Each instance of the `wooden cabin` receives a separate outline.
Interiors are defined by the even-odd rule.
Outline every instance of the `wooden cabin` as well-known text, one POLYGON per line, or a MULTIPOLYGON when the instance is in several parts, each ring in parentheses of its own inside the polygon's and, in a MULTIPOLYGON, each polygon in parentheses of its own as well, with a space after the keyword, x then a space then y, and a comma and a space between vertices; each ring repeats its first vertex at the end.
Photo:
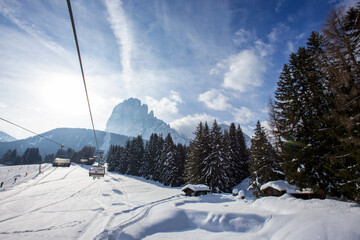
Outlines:
POLYGON ((312 189, 308 189, 298 190, 296 186, 288 184, 286 181, 282 180, 278 180, 276 181, 272 181, 262 185, 260 189, 264 196, 281 196, 286 193, 296 198, 307 199, 318 198, 323 199, 325 198, 324 194, 315 193, 312 189))
POLYGON ((195 196, 206 195, 211 192, 210 188, 208 186, 201 184, 195 185, 189 184, 185 186, 181 189, 185 194, 187 196, 195 196))

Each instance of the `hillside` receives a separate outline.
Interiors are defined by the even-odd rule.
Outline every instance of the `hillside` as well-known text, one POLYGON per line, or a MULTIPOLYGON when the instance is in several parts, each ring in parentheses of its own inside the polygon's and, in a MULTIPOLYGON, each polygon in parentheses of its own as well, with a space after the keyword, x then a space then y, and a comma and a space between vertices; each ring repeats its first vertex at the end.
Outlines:
POLYGON ((2 131, 0 131, 0 142, 8 142, 15 141, 16 139, 8 134, 2 131))
MULTIPOLYGON (((65 145, 65 147, 69 147, 77 151, 81 150, 86 145, 96 146, 92 130, 88 129, 72 128, 59 128, 40 134, 43 136, 57 142, 65 145)), ((4 142, 0 143, 0 158, 4 155, 7 150, 12 149, 16 149, 19 156, 28 148, 33 148, 31 147, 39 148, 40 153, 43 157, 47 154, 55 153, 59 150, 59 146, 38 136, 28 138, 14 141, 10 142, 4 142)), ((110 146, 111 144, 115 145, 119 145, 123 146, 129 138, 118 134, 111 133, 107 133, 103 131, 96 131, 96 133, 100 148, 106 151, 110 146)))

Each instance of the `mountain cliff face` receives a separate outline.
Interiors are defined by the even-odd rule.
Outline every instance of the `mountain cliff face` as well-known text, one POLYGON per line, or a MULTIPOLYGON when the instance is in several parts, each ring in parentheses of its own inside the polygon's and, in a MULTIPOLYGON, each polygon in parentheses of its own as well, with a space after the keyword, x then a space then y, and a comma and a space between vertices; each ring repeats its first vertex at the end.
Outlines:
POLYGON ((140 100, 135 98, 131 98, 119 104, 114 108, 112 114, 108 120, 106 126, 106 131, 123 135, 135 137, 135 136, 142 135, 143 139, 149 139, 152 133, 162 134, 164 139, 169 132, 173 139, 174 143, 188 144, 189 140, 185 137, 182 136, 163 121, 154 117, 153 110, 148 114, 148 105, 142 104, 140 100))
POLYGON ((8 142, 15 141, 16 139, 4 132, 0 131, 0 142, 8 142))

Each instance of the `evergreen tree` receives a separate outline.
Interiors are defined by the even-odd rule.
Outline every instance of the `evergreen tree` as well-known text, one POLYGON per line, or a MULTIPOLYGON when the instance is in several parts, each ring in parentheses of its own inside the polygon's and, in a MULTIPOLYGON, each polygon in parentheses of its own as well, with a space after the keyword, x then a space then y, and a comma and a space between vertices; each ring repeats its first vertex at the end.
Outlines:
POLYGON ((234 186, 238 184, 243 180, 248 177, 249 173, 248 172, 248 168, 249 154, 246 145, 244 136, 239 124, 237 128, 236 128, 234 123, 231 123, 229 130, 229 151, 231 164, 232 174, 232 182, 234 186))
POLYGON ((202 177, 206 185, 208 185, 213 192, 220 192, 222 191, 227 192, 231 192, 230 179, 230 168, 228 160, 224 158, 224 151, 225 149, 224 144, 223 137, 220 126, 217 123, 215 119, 210 133, 210 143, 211 149, 210 153, 203 161, 202 177))
POLYGON ((52 163, 55 157, 54 154, 46 154, 46 155, 43 161, 45 163, 52 163))
POLYGON ((204 136, 204 131, 203 124, 201 121, 196 128, 195 133, 194 131, 195 139, 191 141, 189 146, 189 150, 186 157, 184 171, 184 181, 191 184, 198 184, 202 183, 201 180, 201 167, 202 167, 201 163, 204 158, 205 158, 204 149, 204 143, 205 145, 204 136))
POLYGON ((109 151, 107 155, 107 161, 106 159, 108 166, 107 170, 110 171, 115 171, 117 166, 116 152, 118 151, 118 146, 112 145, 111 144, 109 151))
POLYGON ((170 132, 166 137, 164 141, 163 147, 160 160, 162 164, 163 167, 161 173, 161 177, 160 182, 164 183, 165 185, 172 186, 179 186, 181 183, 181 167, 177 161, 176 157, 175 148, 170 132))
POLYGON ((127 174, 138 176, 139 176, 140 166, 144 153, 144 142, 141 135, 139 135, 139 136, 130 141, 129 150, 129 159, 127 167, 127 174))
POLYGON ((253 138, 251 139, 250 158, 250 185, 251 189, 255 189, 254 193, 257 197, 261 186, 265 183, 271 181, 283 179, 284 177, 280 169, 280 160, 275 150, 268 140, 265 130, 258 121, 255 129, 253 138))
POLYGON ((9 165, 13 165, 18 163, 19 161, 19 156, 17 156, 17 151, 16 149, 12 150, 9 149, 3 156, 1 160, 1 164, 9 165))
POLYGON ((279 139, 286 139, 284 143, 280 144, 282 155, 284 162, 284 169, 289 182, 295 184, 301 188, 310 187, 317 191, 324 192, 329 192, 333 191, 333 175, 326 157, 334 151, 334 146, 336 142, 326 130, 330 128, 331 120, 331 114, 328 114, 332 107, 329 101, 329 97, 328 82, 326 76, 317 65, 316 54, 321 51, 321 42, 316 34, 312 34, 308 41, 308 48, 299 48, 298 52, 291 54, 289 64, 285 64, 278 83, 278 87, 275 93, 276 99, 274 103, 273 116, 276 133, 279 139))
POLYGON ((324 71, 329 77, 329 84, 332 95, 331 102, 333 106, 331 114, 335 119, 333 120, 332 131, 328 133, 334 135, 339 142, 336 146, 336 153, 329 156, 330 167, 335 179, 332 183, 336 195, 343 195, 360 202, 360 101, 360 35, 360 2, 354 7, 350 8, 345 14, 342 9, 332 12, 323 30, 324 36, 323 41, 325 48, 324 52, 320 56, 323 61, 320 62, 324 71))
POLYGON ((153 180, 161 182, 162 176, 163 162, 161 161, 161 157, 163 148, 164 140, 162 136, 163 135, 159 135, 157 140, 154 145, 155 152, 155 156, 156 156, 154 160, 153 170, 151 174, 153 178, 153 180))
POLYGON ((21 158, 20 163, 21 164, 38 164, 42 163, 42 158, 39 152, 39 149, 37 148, 27 148, 21 158))
POLYGON ((142 177, 143 175, 146 179, 150 179, 154 180, 154 176, 158 175, 156 174, 157 168, 156 170, 157 162, 159 161, 161 149, 160 151, 159 149, 162 141, 159 136, 155 133, 153 133, 150 137, 149 141, 147 143, 144 151, 143 162, 141 167, 140 169, 142 177))

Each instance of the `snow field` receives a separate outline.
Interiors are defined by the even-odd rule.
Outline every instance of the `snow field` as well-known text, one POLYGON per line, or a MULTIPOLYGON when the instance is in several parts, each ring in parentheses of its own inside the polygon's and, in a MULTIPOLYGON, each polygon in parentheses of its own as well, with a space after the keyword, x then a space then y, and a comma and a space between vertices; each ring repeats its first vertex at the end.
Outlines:
POLYGON ((296 199, 288 195, 280 197, 268 197, 255 200, 248 198, 242 200, 229 194, 218 194, 196 197, 187 197, 183 195, 180 188, 172 188, 137 177, 126 176, 114 173, 107 173, 104 178, 97 180, 88 177, 88 167, 73 165, 69 168, 47 168, 40 174, 26 182, 12 187, 0 192, 0 239, 122 239, 276 239, 360 239, 360 231, 358 227, 360 220, 360 208, 358 204, 329 200, 306 200, 296 199))
MULTIPOLYGON (((0 191, 3 191, 7 189, 17 185, 21 183, 23 183, 35 177, 39 174, 39 164, 33 164, 29 165, 7 166, 0 166, 0 185, 2 182, 2 186, 0 187, 0 191)), ((50 168, 51 168, 51 164, 41 164, 41 170, 46 170, 50 168)))

